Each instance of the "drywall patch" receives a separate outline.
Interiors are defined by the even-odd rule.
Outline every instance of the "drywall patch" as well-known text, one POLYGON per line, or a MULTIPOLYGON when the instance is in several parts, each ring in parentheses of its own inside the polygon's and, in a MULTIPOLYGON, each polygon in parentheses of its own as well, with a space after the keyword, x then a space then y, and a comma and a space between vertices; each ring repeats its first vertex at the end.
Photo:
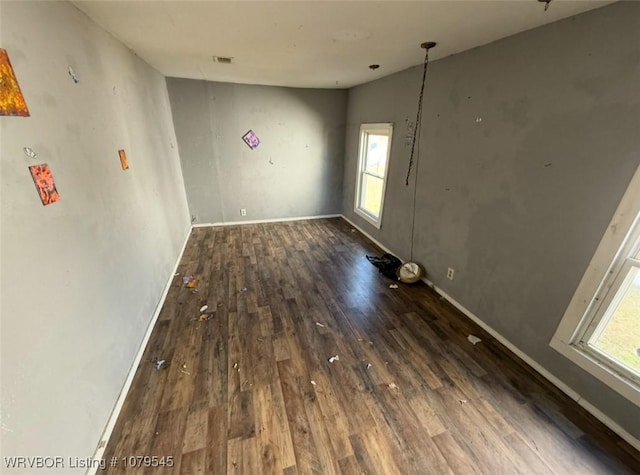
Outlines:
POLYGON ((69 75, 72 79, 75 84, 76 84, 80 83, 79 78, 70 64, 68 67, 68 73, 69 75))
POLYGON ((30 147, 24 147, 23 150, 26 156, 32 159, 37 159, 38 156, 36 152, 30 147))

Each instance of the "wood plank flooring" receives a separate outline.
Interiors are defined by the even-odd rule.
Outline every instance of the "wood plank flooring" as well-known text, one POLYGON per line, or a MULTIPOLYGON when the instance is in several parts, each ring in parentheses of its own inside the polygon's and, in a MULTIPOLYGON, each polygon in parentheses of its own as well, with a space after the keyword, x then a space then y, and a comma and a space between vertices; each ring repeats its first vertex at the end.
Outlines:
POLYGON ((104 470, 110 473, 313 474, 496 474, 500 473, 569 474, 638 473, 640 456, 637 452, 422 283, 389 290, 389 282, 364 257, 383 253, 342 219, 335 219, 194 229, 179 268, 103 458, 118 457, 119 465, 104 470), (132 456, 173 456, 173 467, 128 467, 122 460, 132 456), (186 287, 181 278, 191 274, 198 280, 197 293, 186 287), (210 320, 199 321, 202 305, 215 312, 210 320), (475 347, 465 339, 470 332, 483 339, 475 347), (154 361, 165 359, 170 365, 157 371, 154 361), (340 360, 330 363, 329 358, 337 355, 340 360))

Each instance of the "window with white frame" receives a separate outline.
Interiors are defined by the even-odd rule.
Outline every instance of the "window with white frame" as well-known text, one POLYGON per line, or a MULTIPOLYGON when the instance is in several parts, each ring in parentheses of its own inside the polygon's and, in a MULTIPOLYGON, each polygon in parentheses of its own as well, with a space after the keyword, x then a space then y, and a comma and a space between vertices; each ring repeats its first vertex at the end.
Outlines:
POLYGON ((386 180, 393 128, 393 123, 378 123, 374 124, 362 124, 360 130, 359 156, 354 211, 379 229, 381 225, 386 184, 386 180))
POLYGON ((551 342, 551 346, 640 407, 640 166, 634 176, 573 297, 551 342))

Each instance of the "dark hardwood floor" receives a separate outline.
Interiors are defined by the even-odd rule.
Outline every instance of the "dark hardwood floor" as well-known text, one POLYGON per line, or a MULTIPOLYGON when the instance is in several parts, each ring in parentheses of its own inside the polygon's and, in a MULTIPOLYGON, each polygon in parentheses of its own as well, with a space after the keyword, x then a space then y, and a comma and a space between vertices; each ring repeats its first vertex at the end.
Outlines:
POLYGON ((179 268, 103 458, 108 461, 115 456, 121 460, 109 473, 370 474, 516 473, 563 474, 638 473, 640 456, 637 452, 422 283, 390 290, 389 283, 365 258, 365 254, 381 255, 381 251, 340 218, 307 221, 194 229, 179 268), (123 458, 133 456, 173 456, 173 467, 126 467, 123 458), (187 274, 198 280, 196 293, 182 283, 187 274), (210 319, 199 320, 202 305, 215 312, 210 319), (471 333, 483 339, 473 346, 466 338, 471 333), (167 368, 157 370, 155 360, 169 361, 167 368))

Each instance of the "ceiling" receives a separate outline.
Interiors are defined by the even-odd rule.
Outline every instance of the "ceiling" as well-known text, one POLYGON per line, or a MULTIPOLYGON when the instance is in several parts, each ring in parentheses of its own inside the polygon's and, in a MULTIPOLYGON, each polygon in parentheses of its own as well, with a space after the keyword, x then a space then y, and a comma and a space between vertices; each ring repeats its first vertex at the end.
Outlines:
POLYGON ((546 12, 544 3, 532 0, 488 1, 484 0, 410 1, 389 0, 385 1, 238 1, 139 1, 77 1, 72 3, 164 75, 214 81, 315 88, 346 88, 382 77, 421 63, 425 55, 419 44, 434 40, 439 44, 429 53, 432 61, 526 30, 611 3, 607 1, 571 1, 553 0, 546 12), (215 63, 212 56, 233 57, 231 64, 215 63), (381 66, 375 70, 368 68, 372 63, 381 66))

